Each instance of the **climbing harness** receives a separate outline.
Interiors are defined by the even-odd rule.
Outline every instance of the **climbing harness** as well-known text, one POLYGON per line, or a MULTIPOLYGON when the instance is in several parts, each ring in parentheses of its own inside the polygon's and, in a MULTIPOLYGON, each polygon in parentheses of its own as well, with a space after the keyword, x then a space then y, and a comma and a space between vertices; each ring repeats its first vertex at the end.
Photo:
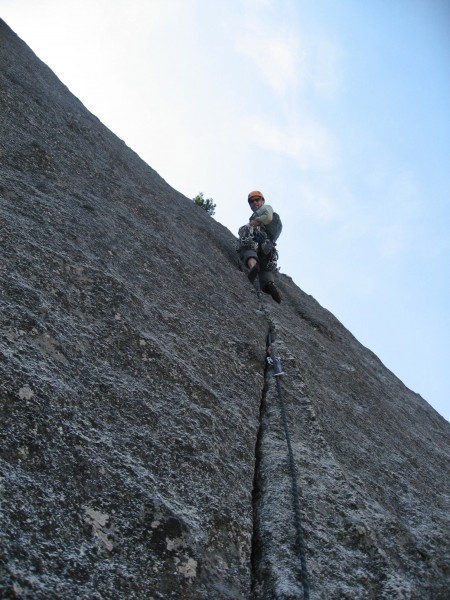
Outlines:
POLYGON ((246 250, 252 250, 257 253, 259 248, 265 257, 266 263, 264 271, 277 272, 279 271, 277 263, 279 257, 275 241, 271 240, 265 231, 261 227, 248 225, 241 228, 239 232, 239 236, 236 242, 236 251, 239 252, 246 250))
POLYGON ((281 383, 281 376, 285 374, 282 371, 280 358, 275 355, 273 348, 271 331, 270 330, 267 339, 267 362, 273 366, 278 396, 278 403, 280 410, 285 437, 287 445, 289 470, 290 471, 293 502, 294 518, 294 523, 296 534, 296 539, 297 549, 300 561, 301 573, 301 578, 303 590, 303 600, 309 600, 309 582, 305 554, 305 546, 300 507, 300 494, 298 484, 298 479, 290 437, 288 426, 286 410, 281 383))

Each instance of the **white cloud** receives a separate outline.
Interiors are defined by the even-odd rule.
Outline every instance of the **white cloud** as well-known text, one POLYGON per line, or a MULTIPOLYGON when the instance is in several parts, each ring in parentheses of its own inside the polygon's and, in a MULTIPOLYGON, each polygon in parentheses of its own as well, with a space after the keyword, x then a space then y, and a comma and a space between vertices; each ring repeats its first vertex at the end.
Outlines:
POLYGON ((251 61, 256 73, 268 88, 280 98, 292 92, 302 93, 310 91, 325 99, 332 99, 341 85, 343 51, 340 43, 323 32, 303 29, 299 8, 294 2, 284 1, 283 6, 284 17, 280 17, 280 7, 271 2, 257 2, 245 3, 250 10, 250 14, 245 16, 236 28, 235 50, 251 61))
POLYGON ((320 97, 328 99, 333 99, 340 88, 342 81, 341 65, 343 60, 342 49, 339 43, 331 40, 322 36, 316 36, 312 41, 311 47, 308 53, 312 60, 310 75, 310 79, 312 86, 320 97))
POLYGON ((292 159, 301 170, 314 169, 322 170, 331 168, 336 165, 337 155, 337 146, 332 134, 321 124, 311 119, 304 118, 299 123, 282 126, 271 123, 265 117, 253 117, 248 119, 248 124, 254 143, 267 150, 292 159))
POLYGON ((271 90, 279 95, 283 95, 298 84, 299 71, 298 66, 298 43, 294 36, 288 34, 269 32, 263 25, 260 29, 255 25, 247 30, 242 38, 236 42, 236 50, 251 59, 260 77, 271 90))
POLYGON ((324 187, 313 182, 307 181, 299 184, 295 196, 299 199, 297 210, 301 215, 303 220, 326 221, 324 222, 336 221, 342 214, 339 208, 339 203, 335 195, 330 194, 324 187))
POLYGON ((373 161, 373 167, 370 175, 366 180, 367 197, 364 202, 366 217, 369 221, 369 234, 379 257, 386 261, 408 259, 413 254, 420 253, 420 249, 415 239, 421 228, 421 220, 424 213, 420 195, 419 184, 415 174, 410 168, 403 168, 398 163, 390 164, 385 157, 378 156, 373 161))

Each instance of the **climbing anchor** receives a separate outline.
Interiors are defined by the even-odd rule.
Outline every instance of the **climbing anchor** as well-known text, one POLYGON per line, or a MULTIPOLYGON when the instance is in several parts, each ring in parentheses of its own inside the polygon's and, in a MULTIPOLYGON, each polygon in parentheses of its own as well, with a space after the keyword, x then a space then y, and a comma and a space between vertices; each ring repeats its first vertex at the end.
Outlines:
POLYGON ((274 355, 272 348, 269 344, 266 350, 266 356, 267 354, 266 360, 267 364, 273 368, 273 373, 274 377, 278 377, 286 374, 283 371, 280 358, 274 355))

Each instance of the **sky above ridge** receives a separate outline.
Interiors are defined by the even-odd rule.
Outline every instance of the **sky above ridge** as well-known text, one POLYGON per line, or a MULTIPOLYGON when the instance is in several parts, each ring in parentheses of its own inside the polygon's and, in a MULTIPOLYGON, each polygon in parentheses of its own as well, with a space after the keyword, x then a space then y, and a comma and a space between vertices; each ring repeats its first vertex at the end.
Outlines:
POLYGON ((247 192, 258 188, 283 219, 284 228, 279 243, 280 269, 331 312, 400 379, 450 421, 450 2, 443 0, 148 0, 0 0, 0 15, 65 84, 103 122, 175 188, 191 199, 200 191, 217 204, 215 218, 234 233, 248 218, 247 192))

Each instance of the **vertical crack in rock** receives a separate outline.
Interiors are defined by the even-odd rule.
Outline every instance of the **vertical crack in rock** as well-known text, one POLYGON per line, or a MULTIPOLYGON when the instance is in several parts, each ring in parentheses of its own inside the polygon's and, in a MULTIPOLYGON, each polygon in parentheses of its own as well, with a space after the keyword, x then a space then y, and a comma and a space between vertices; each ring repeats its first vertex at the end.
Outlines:
POLYGON ((267 362, 264 371, 264 384, 261 397, 259 426, 255 446, 255 466, 252 497, 253 507, 253 531, 251 553, 251 573, 252 579, 251 584, 252 598, 259 598, 259 590, 261 586, 261 580, 263 576, 261 572, 262 546, 261 531, 260 523, 261 519, 261 504, 262 490, 261 471, 263 425, 266 406, 267 380, 267 362))
MULTIPOLYGON (((303 558, 303 533, 296 485, 298 476, 293 462, 287 419, 282 402, 280 383, 279 378, 273 377, 272 368, 266 363, 264 374, 265 381, 260 404, 260 420, 255 449, 255 468, 253 490, 253 516, 254 520, 252 546, 252 600, 266 600, 277 598, 285 600, 308 597, 309 590, 305 565, 303 558)), ((271 345, 270 338, 275 326, 269 316, 268 345, 271 345)))
POLYGON ((305 547, 300 502, 300 493, 297 470, 295 465, 294 454, 292 448, 287 420, 286 410, 282 393, 280 378, 277 376, 276 383, 278 396, 278 400, 285 439, 287 445, 288 463, 288 468, 291 481, 291 486, 293 509, 293 527, 295 531, 296 545, 295 552, 295 556, 299 561, 302 587, 304 600, 309 600, 309 585, 305 554, 305 547))

